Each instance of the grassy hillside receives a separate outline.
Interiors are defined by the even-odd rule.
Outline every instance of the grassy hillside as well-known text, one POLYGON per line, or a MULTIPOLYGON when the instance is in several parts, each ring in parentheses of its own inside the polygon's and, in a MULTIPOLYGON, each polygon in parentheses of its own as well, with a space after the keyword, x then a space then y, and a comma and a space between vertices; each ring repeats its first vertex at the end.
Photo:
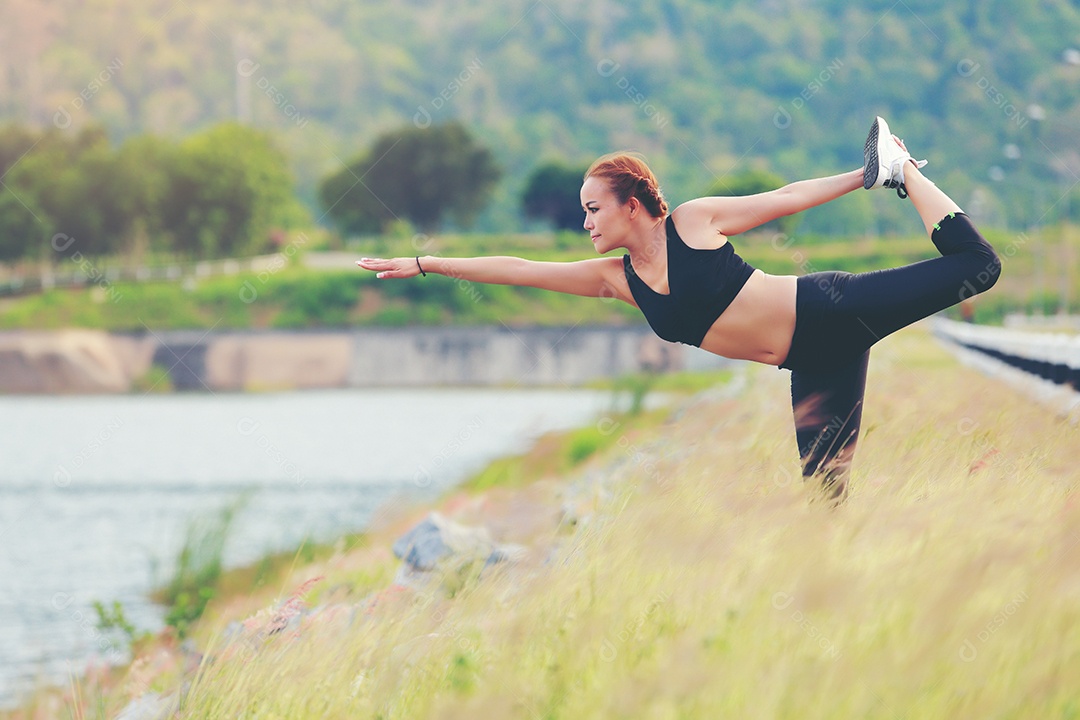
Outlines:
MULTIPOLYGON (((497 537, 530 544, 532 560, 486 572, 451 572, 423 591, 387 587, 396 565, 388 546, 418 515, 393 513, 360 546, 297 568, 276 586, 217 604, 197 637, 207 657, 186 671, 184 717, 395 718, 787 718, 956 717, 1068 718, 1080 707, 1077 614, 1077 448, 1074 429, 1018 393, 959 366, 924 334, 911 329, 880 345, 871 364, 867 407, 850 500, 837 510, 812 502, 798 475, 784 375, 766 368, 751 369, 741 391, 718 389, 651 423, 617 426, 613 441, 574 471, 558 470, 521 489, 450 498, 440 509, 460 521, 502 528, 497 537), (593 491, 592 523, 557 526, 553 510, 571 487, 593 491), (262 633, 274 607, 319 608, 278 634, 262 633), (245 619, 253 640, 229 647, 222 638, 227 621, 245 619)), ((165 647, 116 677, 95 676, 81 682, 68 698, 40 699, 24 714, 114 712, 147 688, 170 694, 185 676, 178 649, 165 647)))
MULTIPOLYGON (((194 328, 240 329, 423 325, 524 324, 549 325, 644 322, 640 313, 622 302, 604 302, 528 288, 473 284, 439 276, 401 281, 381 281, 351 264, 350 257, 411 255, 421 252, 451 257, 505 253, 540 260, 577 260, 595 256, 580 233, 520 235, 444 235, 418 249, 414 238, 383 237, 353 244, 341 258, 341 270, 309 270, 296 262, 278 271, 160 283, 117 283, 104 288, 51 290, 38 295, 0 300, 0 328, 50 329, 81 327, 128 331, 194 328)), ((1057 312, 1060 298, 1068 294, 1073 313, 1080 308, 1080 232, 1067 225, 1033 234, 986 230, 1003 261, 1002 279, 990 294, 976 298, 979 321, 996 322, 1007 312, 1026 311, 1057 312)), ((791 236, 752 233, 732 239, 738 252, 751 264, 773 274, 800 274, 831 269, 855 272, 891 267, 935 256, 936 252, 925 236, 838 239, 801 233, 791 236)))
MULTIPOLYGON (((145 132, 181 136, 215 121, 234 118, 276 131, 295 166, 304 198, 313 203, 315 183, 392 127, 460 118, 476 129, 508 171, 495 204, 481 222, 488 229, 510 230, 520 222, 517 200, 526 173, 546 156, 578 161, 623 146, 642 150, 653 160, 670 195, 680 201, 703 192, 719 177, 750 167, 768 167, 791 179, 856 167, 870 117, 883 113, 916 153, 930 157, 932 176, 965 202, 978 192, 987 218, 1016 227, 1080 212, 1080 201, 1056 203, 1076 181, 1080 119, 1080 8, 1068 0, 877 4, 777 0, 756 4, 695 0, 574 2, 401 0, 393 2, 246 0, 235 2, 148 0, 7 0, 0 16, 0 118, 73 129, 102 122, 116 140, 145 132)), ((878 196, 812 214, 808 221, 819 230, 858 234, 878 213, 895 220, 903 211, 878 196)))

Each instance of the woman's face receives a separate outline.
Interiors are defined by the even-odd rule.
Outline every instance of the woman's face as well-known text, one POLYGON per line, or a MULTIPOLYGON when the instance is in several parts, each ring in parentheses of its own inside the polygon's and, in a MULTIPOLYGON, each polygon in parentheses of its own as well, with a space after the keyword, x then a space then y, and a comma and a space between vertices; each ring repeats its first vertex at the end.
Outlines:
POLYGON ((630 203, 620 203, 604 178, 590 177, 584 181, 579 195, 585 212, 584 229, 589 232, 597 252, 603 254, 617 247, 622 247, 630 227, 630 203))

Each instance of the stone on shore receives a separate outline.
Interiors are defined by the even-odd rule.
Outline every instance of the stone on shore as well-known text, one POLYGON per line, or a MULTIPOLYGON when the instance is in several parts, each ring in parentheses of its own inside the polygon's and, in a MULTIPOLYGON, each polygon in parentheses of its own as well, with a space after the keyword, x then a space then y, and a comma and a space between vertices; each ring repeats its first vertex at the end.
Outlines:
POLYGON ((487 528, 464 526, 449 520, 437 512, 432 512, 425 519, 401 536, 393 545, 393 553, 404 562, 397 580, 398 584, 415 587, 416 581, 426 577, 451 558, 461 562, 483 561, 485 567, 504 561, 521 559, 528 552, 524 546, 494 543, 487 528))

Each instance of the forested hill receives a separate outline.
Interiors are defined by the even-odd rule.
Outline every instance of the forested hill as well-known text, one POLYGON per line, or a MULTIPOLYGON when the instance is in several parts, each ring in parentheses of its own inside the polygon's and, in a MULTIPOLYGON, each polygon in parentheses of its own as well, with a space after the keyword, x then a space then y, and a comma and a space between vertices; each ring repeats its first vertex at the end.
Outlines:
MULTIPOLYGON (((483 225, 504 228, 518 222, 517 196, 526 175, 541 159, 585 160, 610 149, 632 147, 647 153, 675 201, 700 192, 732 170, 761 166, 790 179, 856 167, 870 118, 882 113, 917 155, 930 157, 935 178, 967 201, 980 186, 976 201, 988 215, 1019 226, 1048 210, 1050 220, 1070 205, 1055 202, 1080 174, 1080 7, 1067 0, 905 0, 853 4, 836 0, 769 0, 757 3, 663 0, 377 0, 3 0, 0 21, 0 119, 66 128, 101 122, 117 142, 144 131, 180 137, 213 122, 237 117, 276 132, 295 169, 303 197, 311 199, 318 180, 366 148, 381 131, 459 117, 492 149, 507 173, 483 225)), ((846 208, 863 220, 870 200, 852 199, 846 208)), ((843 210, 830 221, 844 225, 843 210)))

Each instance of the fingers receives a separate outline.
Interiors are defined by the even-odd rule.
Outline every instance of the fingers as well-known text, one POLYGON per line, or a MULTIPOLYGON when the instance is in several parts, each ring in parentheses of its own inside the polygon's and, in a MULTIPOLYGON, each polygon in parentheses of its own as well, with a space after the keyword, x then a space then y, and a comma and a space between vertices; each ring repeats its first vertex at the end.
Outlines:
POLYGON ((380 279, 400 278, 409 277, 408 266, 401 258, 388 259, 370 258, 362 258, 355 262, 359 267, 376 272, 376 277, 380 279))
POLYGON ((363 258, 355 263, 364 269, 378 272, 378 277, 382 277, 384 272, 394 270, 396 266, 394 260, 389 259, 367 258, 363 258))

